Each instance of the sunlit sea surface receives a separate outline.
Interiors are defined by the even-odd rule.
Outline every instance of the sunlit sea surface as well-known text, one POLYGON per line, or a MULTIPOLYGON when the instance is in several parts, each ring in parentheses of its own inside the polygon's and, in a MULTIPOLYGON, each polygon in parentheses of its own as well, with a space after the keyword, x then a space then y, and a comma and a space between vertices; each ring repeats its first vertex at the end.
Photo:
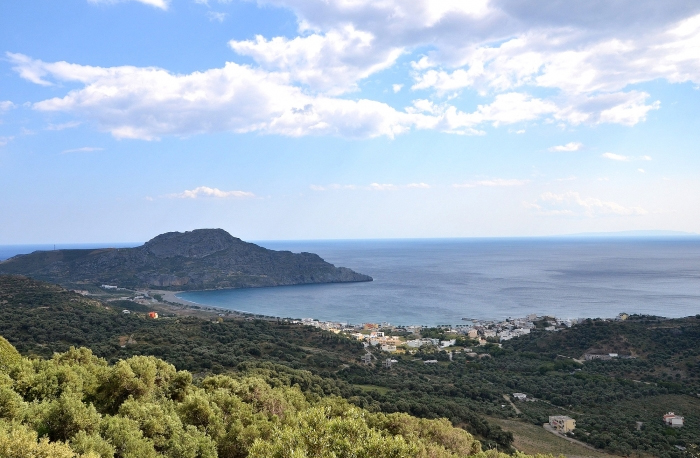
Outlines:
POLYGON ((314 252, 335 265, 348 267, 373 277, 373 283, 330 284, 180 293, 180 297, 200 304, 270 316, 317 319, 352 323, 379 322, 432 325, 464 323, 463 318, 496 319, 524 316, 531 313, 553 315, 564 318, 612 317, 621 312, 681 317, 700 313, 700 237, 643 239, 637 238, 582 239, 578 238, 524 239, 485 239, 256 242, 270 249, 314 252))
MULTIPOLYGON (((553 315, 564 318, 597 317, 612 317, 621 312, 651 314, 672 317, 700 314, 700 237, 678 238, 601 238, 388 240, 358 241, 294 241, 256 242, 270 249, 314 252, 335 265, 348 267, 373 277, 374 282, 191 292, 178 294, 182 298, 204 305, 271 316, 318 319, 353 323, 382 322, 432 325, 465 323, 461 318, 496 319, 524 316, 531 313, 553 315)), ((23 246, 0 246, 0 259, 40 249, 53 249, 52 245, 27 245, 23 246)), ((139 244, 75 244, 55 248, 93 248, 107 246, 135 246, 139 244)))

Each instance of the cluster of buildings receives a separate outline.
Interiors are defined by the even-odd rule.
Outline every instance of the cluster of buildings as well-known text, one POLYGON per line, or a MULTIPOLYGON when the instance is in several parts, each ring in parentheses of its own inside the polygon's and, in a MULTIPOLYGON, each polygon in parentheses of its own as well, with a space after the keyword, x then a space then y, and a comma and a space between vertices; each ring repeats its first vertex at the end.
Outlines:
POLYGON ((579 321, 575 319, 564 319, 548 316, 539 316, 532 314, 522 318, 510 318, 500 321, 495 320, 491 321, 471 320, 473 325, 462 325, 454 327, 454 331, 464 334, 472 339, 479 340, 480 344, 484 344, 487 339, 502 341, 529 334, 536 326, 534 322, 545 321, 548 325, 543 329, 547 331, 556 331, 560 329, 570 327, 579 321))
POLYGON ((432 338, 420 338, 407 340, 384 334, 389 333, 414 334, 418 335, 429 326, 393 326, 389 323, 364 323, 360 325, 352 325, 347 323, 315 320, 310 318, 300 319, 291 322, 312 326, 336 333, 342 332, 374 346, 380 346, 382 350, 392 352, 399 346, 405 346, 409 349, 415 349, 427 346, 445 348, 455 345, 457 338, 461 336, 474 341, 480 345, 484 345, 489 342, 498 342, 529 334, 536 326, 535 321, 545 321, 549 324, 544 330, 554 331, 567 327, 571 327, 577 320, 538 316, 533 314, 523 318, 511 318, 501 321, 466 320, 472 324, 446 325, 435 326, 455 338, 443 340, 432 338))

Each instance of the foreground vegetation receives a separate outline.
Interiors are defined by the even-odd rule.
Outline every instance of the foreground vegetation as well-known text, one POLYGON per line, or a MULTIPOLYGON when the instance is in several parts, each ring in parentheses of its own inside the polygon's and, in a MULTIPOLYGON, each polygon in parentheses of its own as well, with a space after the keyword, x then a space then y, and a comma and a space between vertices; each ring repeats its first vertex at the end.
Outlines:
MULTIPOLYGON (((557 333, 540 331, 497 345, 491 344, 473 349, 478 355, 457 351, 450 359, 444 350, 424 348, 414 354, 392 355, 398 362, 389 369, 380 364, 387 355, 370 348, 375 358, 371 365, 360 364, 366 349, 358 342, 310 327, 272 321, 232 319, 212 315, 207 319, 177 316, 153 321, 138 313, 125 314, 111 305, 75 294, 55 286, 20 277, 0 276, 0 332, 24 355, 31 358, 52 358, 55 352, 68 352, 71 346, 84 346, 111 364, 146 355, 155 356, 193 374, 196 388, 204 378, 224 374, 239 381, 246 377, 256 377, 271 387, 296 387, 311 406, 329 398, 372 415, 408 414, 425 419, 447 418, 453 426, 462 427, 479 440, 483 448, 513 452, 513 434, 499 427, 513 421, 527 422, 539 428, 554 414, 568 415, 578 420, 574 438, 608 452, 626 456, 647 455, 674 458, 688 457, 700 441, 700 318, 666 320, 650 317, 636 317, 624 322, 593 320, 557 333), (587 352, 615 352, 636 358, 581 363, 580 357, 587 352), (677 430, 664 426, 660 417, 670 410, 686 417, 686 426, 677 430), (518 414, 502 396, 522 391, 537 402, 517 402, 518 414), (438 359, 438 364, 424 364, 427 359, 438 359)), ((524 427, 513 430, 531 431, 524 427)))
POLYGON ((49 357, 55 352, 67 351, 71 346, 85 346, 112 363, 136 355, 151 355, 159 357, 181 369, 188 370, 197 375, 249 370, 256 367, 278 370, 305 369, 312 373, 295 373, 296 382, 305 390, 327 395, 342 396, 359 407, 388 413, 404 412, 426 418, 449 418, 483 440, 485 447, 511 451, 512 435, 489 423, 468 406, 474 404, 468 398, 456 399, 454 403, 442 398, 440 393, 409 396, 399 405, 377 398, 376 392, 363 390, 344 380, 346 370, 356 366, 364 352, 362 343, 310 327, 272 321, 210 318, 177 317, 155 320, 148 319, 142 314, 122 314, 121 308, 76 294, 57 286, 17 276, 0 276, 0 331, 22 354, 49 357))
POLYGON ((4 338, 0 338, 0 456, 8 458, 31 457, 138 457, 209 458, 218 457, 398 457, 450 458, 467 456, 496 458, 507 456, 496 452, 482 452, 480 443, 464 430, 454 427, 446 420, 425 420, 402 414, 371 413, 335 396, 315 396, 290 385, 289 378, 272 372, 243 374, 238 376, 212 375, 193 383, 192 375, 152 356, 135 356, 110 365, 85 348, 72 348, 47 360, 23 358, 4 338))

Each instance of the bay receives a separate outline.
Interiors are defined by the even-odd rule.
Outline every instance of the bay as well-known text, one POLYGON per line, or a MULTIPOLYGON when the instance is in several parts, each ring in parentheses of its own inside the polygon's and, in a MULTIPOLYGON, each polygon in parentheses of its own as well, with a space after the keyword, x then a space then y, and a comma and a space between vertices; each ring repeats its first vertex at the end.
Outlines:
POLYGON ((464 324, 462 318, 495 319, 524 316, 531 313, 553 315, 561 318, 612 317, 621 312, 677 317, 700 314, 700 237, 621 238, 563 238, 305 241, 255 242, 270 249, 317 253, 327 261, 373 276, 374 282, 363 283, 307 285, 283 287, 190 292, 180 293, 179 297, 199 304, 263 315, 296 318, 306 318, 353 323, 378 322, 406 325, 464 324))

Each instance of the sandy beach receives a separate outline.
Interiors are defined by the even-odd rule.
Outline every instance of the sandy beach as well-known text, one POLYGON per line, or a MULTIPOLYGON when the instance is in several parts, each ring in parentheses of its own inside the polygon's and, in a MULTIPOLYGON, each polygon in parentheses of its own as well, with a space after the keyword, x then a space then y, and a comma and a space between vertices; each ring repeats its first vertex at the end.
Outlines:
POLYGON ((178 294, 182 292, 182 291, 153 290, 148 290, 150 295, 156 294, 160 294, 163 298, 164 301, 178 304, 187 306, 200 305, 193 302, 182 299, 176 296, 178 294))

